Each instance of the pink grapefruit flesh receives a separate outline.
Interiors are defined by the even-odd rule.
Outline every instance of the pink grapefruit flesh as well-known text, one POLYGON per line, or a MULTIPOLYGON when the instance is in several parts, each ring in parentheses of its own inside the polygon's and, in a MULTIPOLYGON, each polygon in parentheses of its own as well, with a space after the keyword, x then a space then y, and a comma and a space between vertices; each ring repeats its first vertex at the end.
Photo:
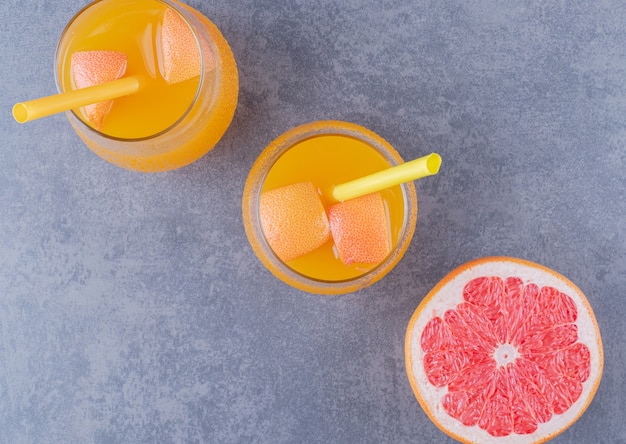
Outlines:
POLYGON ((446 433, 463 442, 499 442, 528 443, 543 442, 559 434, 577 420, 591 402, 601 378, 603 363, 603 352, 600 334, 593 312, 584 294, 566 278, 543 266, 519 259, 496 257, 473 261, 458 268, 445 277, 424 299, 413 315, 408 327, 405 345, 406 365, 410 383, 419 402, 433 422, 446 433))

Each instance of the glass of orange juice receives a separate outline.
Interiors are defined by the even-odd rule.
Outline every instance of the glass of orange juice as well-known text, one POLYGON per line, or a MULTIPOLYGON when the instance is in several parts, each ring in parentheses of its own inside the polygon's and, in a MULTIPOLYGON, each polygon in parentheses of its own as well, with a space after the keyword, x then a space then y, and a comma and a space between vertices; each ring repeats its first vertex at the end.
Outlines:
POLYGON ((309 181, 313 183, 326 210, 333 204, 329 191, 332 187, 388 168, 403 163, 403 159, 389 143, 373 132, 359 125, 340 121, 318 121, 299 126, 278 137, 262 153, 253 165, 246 182, 243 195, 242 208, 245 231, 255 254, 274 276, 293 287, 311 293, 331 295, 353 292, 375 283, 388 273, 402 258, 412 239, 417 218, 417 199, 413 182, 409 182, 386 189, 381 192, 388 224, 388 234, 391 246, 390 252, 380 263, 351 263, 347 266, 339 257, 336 243, 331 239, 309 253, 287 261, 282 261, 272 248, 264 234, 260 211, 261 197, 263 193, 293 184, 309 181))
POLYGON ((87 62, 98 61, 97 52, 125 54, 125 76, 135 76, 141 80, 139 90, 132 94, 116 98, 110 103, 104 118, 97 122, 91 119, 86 107, 66 112, 67 116, 76 133, 93 152, 108 161, 123 168, 145 172, 166 171, 182 167, 202 157, 220 140, 230 124, 237 104, 238 90, 238 75, 235 60, 229 45, 215 25, 198 11, 176 0, 97 0, 86 6, 67 25, 58 43, 55 61, 56 82, 59 93, 78 88, 76 74, 71 65, 76 54, 87 54, 87 62))

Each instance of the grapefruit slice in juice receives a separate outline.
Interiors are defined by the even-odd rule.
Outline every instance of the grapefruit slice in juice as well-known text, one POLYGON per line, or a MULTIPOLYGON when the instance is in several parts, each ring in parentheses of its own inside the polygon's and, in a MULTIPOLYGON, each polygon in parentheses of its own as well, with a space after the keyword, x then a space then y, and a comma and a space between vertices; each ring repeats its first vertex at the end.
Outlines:
POLYGON ((515 258, 491 257, 473 261, 459 267, 446 276, 422 301, 409 322, 405 344, 406 367, 410 383, 419 402, 432 421, 447 434, 463 442, 498 443, 527 443, 544 442, 565 430, 581 416, 593 398, 601 378, 603 366, 603 350, 600 334, 592 308, 583 293, 565 277, 541 265, 515 258))
POLYGON ((384 260, 390 252, 391 248, 388 219, 381 194, 377 192, 335 204, 328 209, 328 215, 332 236, 340 258, 347 265, 354 263, 378 263, 384 260))
MULTIPOLYGON (((73 82, 75 89, 80 89, 97 85, 119 79, 125 74, 127 65, 127 58, 126 54, 122 52, 102 50, 93 50, 89 51, 80 51, 72 54, 71 63, 71 70, 73 82)), ((106 101, 84 106, 82 109, 89 122, 97 129, 101 130, 104 119, 109 112, 113 104, 113 100, 106 101)))
POLYGON ((279 258, 285 262, 294 259, 318 248, 330 239, 330 231, 328 219, 320 197, 314 185, 310 182, 300 182, 261 193, 259 210, 262 230, 270 246, 279 258))
MULTIPOLYGON (((200 75, 201 71, 201 57, 197 40, 188 25, 178 13, 168 8, 164 14, 161 32, 162 68, 162 74, 165 80, 171 84, 182 82, 200 75)), ((212 64, 212 60, 206 62, 212 64)))

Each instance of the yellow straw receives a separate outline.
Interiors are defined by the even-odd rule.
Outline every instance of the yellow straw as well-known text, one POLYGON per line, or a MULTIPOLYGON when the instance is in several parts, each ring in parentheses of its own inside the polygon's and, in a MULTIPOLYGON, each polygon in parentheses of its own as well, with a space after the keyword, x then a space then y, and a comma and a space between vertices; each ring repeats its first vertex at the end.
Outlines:
POLYGON ((436 152, 431 154, 361 178, 334 187, 331 192, 332 196, 336 201, 340 202, 382 190, 390 187, 421 178, 437 174, 441 164, 441 158, 436 152))
POLYGON ((22 123, 65 111, 135 93, 140 89, 140 78, 136 76, 129 76, 117 80, 90 87, 74 90, 15 104, 13 108, 13 116, 17 122, 22 123))

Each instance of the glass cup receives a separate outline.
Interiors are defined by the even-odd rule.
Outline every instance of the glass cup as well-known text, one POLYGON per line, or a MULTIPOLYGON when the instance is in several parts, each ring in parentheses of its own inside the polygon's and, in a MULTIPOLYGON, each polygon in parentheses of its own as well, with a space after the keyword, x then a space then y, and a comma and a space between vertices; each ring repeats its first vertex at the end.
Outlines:
MULTIPOLYGON (((139 137, 119 137, 106 134, 85 123, 76 110, 66 112, 67 118, 77 134, 92 151, 104 159, 122 168, 144 172, 168 171, 190 164, 210 151, 221 138, 232 121, 238 99, 238 74, 235 60, 229 45, 215 25, 198 11, 176 0, 141 0, 155 3, 176 11, 189 27, 198 46, 201 61, 200 77, 195 95, 180 117, 170 126, 155 133, 139 137)), ((69 47, 76 35, 75 30, 88 21, 94 21, 103 8, 113 7, 122 8, 120 14, 131 13, 139 2, 127 0, 124 5, 118 0, 97 0, 84 7, 67 25, 58 42, 55 60, 56 83, 59 93, 71 88, 69 70, 69 47)), ((137 126, 147 123, 138 117, 137 126)), ((160 100, 160 96, 151 100, 160 100)))
MULTIPOLYGON (((365 128, 351 123, 336 121, 318 121, 299 126, 285 133, 268 145, 255 162, 250 172, 245 185, 242 203, 243 222, 248 239, 256 256, 273 275, 282 281, 298 289, 311 293, 329 295, 350 293, 366 287, 378 281, 391 271, 404 255, 413 237, 417 218, 417 199, 413 181, 397 186, 395 207, 387 210, 398 214, 395 233, 392 237, 391 253, 380 263, 362 272, 357 271, 351 276, 343 278, 326 278, 320 275, 315 276, 289 263, 283 262, 274 252, 268 243, 262 231, 259 209, 260 198, 264 185, 268 185, 268 174, 272 174, 277 165, 288 157, 283 157, 287 152, 289 158, 295 158, 290 151, 297 147, 299 151, 306 149, 316 150, 316 144, 328 140, 327 136, 339 136, 339 141, 343 140, 374 150, 383 160, 384 165, 378 170, 404 163, 403 159, 389 143, 376 134, 365 128)), ((333 147, 323 152, 310 152, 310 159, 321 157, 315 160, 338 171, 349 171, 354 167, 350 159, 332 160, 333 147)), ((309 161, 294 168, 286 167, 281 169, 288 172, 282 180, 286 184, 301 181, 312 167, 309 161)), ((311 173, 310 181, 317 183, 315 173, 311 173)), ((272 188, 276 185, 276 181, 270 179, 272 188)), ((331 251, 335 247, 327 246, 331 251)))

